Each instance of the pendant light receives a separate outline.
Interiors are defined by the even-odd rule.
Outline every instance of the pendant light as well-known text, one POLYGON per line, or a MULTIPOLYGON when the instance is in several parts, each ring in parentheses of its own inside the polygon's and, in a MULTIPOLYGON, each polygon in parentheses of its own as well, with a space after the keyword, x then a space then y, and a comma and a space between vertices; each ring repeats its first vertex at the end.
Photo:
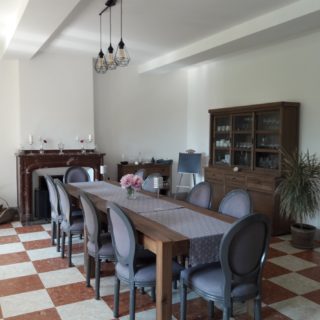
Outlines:
POLYGON ((123 15, 122 8, 122 0, 121 1, 121 9, 120 22, 121 38, 116 51, 115 56, 115 61, 117 65, 123 67, 128 65, 130 61, 130 57, 125 45, 124 41, 123 43, 122 32, 123 23, 122 19, 123 15))
POLYGON ((110 15, 109 19, 110 25, 109 24, 110 38, 110 43, 108 48, 107 63, 108 70, 112 70, 116 69, 117 65, 115 62, 114 57, 114 53, 113 55, 114 50, 112 46, 111 39, 112 26, 111 28, 112 23, 111 16, 112 16, 111 11, 111 7, 109 7, 110 15))
POLYGON ((102 20, 101 14, 99 14, 100 18, 100 50, 98 54, 98 56, 95 61, 95 71, 102 74, 106 73, 106 72, 108 68, 104 53, 103 54, 102 47, 102 23, 101 18, 102 20))

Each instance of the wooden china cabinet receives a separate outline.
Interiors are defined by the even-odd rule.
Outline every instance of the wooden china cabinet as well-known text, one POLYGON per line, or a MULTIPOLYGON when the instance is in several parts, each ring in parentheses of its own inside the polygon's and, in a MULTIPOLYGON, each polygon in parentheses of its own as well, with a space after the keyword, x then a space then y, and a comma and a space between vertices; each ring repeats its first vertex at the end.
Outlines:
POLYGON ((300 104, 295 102, 274 102, 269 103, 245 106, 214 109, 209 110, 210 118, 210 153, 209 166, 205 168, 205 180, 211 183, 213 188, 213 209, 217 210, 220 202, 224 195, 233 189, 240 188, 246 189, 250 193, 253 204, 253 211, 268 215, 272 221, 273 235, 283 234, 289 232, 289 222, 281 218, 279 214, 279 200, 275 190, 281 178, 281 167, 282 157, 280 147, 292 152, 298 149, 299 133, 299 110, 300 104))

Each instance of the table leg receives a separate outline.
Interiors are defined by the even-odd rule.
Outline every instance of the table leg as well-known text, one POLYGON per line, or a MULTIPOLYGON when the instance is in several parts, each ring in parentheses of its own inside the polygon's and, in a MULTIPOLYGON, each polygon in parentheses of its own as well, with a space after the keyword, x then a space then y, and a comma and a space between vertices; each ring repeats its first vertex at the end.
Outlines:
POLYGON ((254 319, 254 300, 249 300, 246 302, 247 308, 247 314, 248 320, 254 319))
POLYGON ((162 242, 158 241, 157 244, 157 264, 156 287, 156 320, 171 320, 172 316, 172 242, 162 242))

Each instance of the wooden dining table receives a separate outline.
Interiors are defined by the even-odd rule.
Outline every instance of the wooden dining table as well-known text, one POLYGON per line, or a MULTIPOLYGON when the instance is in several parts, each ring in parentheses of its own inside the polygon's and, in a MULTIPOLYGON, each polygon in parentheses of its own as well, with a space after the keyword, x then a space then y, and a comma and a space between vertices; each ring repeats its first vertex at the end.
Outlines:
MULTIPOLYGON (((184 235, 173 230, 162 224, 156 222, 127 208, 122 207, 132 221, 138 233, 139 242, 147 249, 153 252, 156 256, 156 320, 167 320, 172 318, 172 257, 188 255, 190 244, 190 239, 184 235)), ((236 220, 232 217, 220 214, 216 212, 195 206, 191 204, 164 196, 159 197, 180 207, 187 208, 201 215, 212 217, 230 224, 236 220)), ((105 217, 108 213, 107 204, 108 201, 97 195, 87 193, 97 208, 105 217)), ((69 194, 73 197, 78 199, 82 189, 75 185, 67 184, 66 188, 69 194)), ((114 185, 120 185, 115 182, 110 182, 114 185)), ((145 194, 153 196, 150 192, 145 194)))

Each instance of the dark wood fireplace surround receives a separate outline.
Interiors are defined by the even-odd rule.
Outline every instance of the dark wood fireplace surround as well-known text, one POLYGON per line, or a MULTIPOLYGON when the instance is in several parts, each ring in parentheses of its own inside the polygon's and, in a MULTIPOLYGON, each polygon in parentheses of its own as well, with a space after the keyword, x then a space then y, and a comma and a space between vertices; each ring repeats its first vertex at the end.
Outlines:
POLYGON ((26 150, 16 155, 17 185, 17 192, 19 213, 21 222, 27 224, 32 220, 32 214, 33 210, 32 205, 32 175, 33 171, 42 168, 50 168, 61 167, 78 166, 89 167, 94 170, 94 179, 102 180, 100 173, 100 165, 103 165, 104 161, 104 153, 92 152, 81 153, 81 150, 64 150, 64 154, 59 154, 59 151, 55 150, 47 150, 42 154, 38 151, 26 150))

